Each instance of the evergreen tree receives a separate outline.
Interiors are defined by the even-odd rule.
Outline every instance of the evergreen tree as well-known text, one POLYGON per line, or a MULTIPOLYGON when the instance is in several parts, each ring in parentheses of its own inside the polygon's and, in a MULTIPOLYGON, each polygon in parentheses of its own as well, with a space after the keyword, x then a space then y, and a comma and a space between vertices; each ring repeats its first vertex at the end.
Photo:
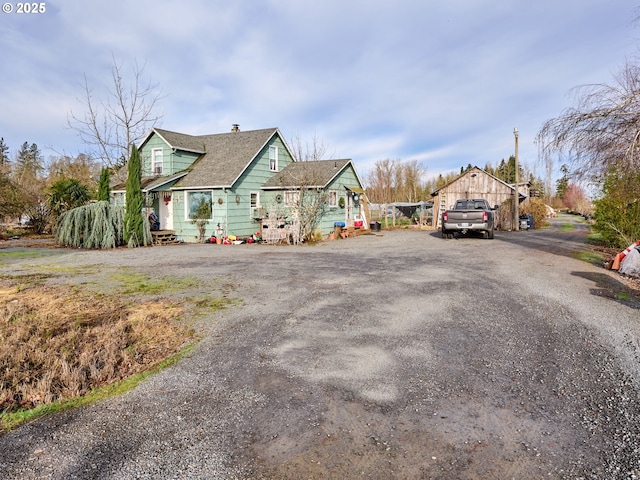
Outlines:
POLYGON ((545 186, 543 179, 537 177, 531 172, 529 176, 530 190, 530 197, 543 197, 546 195, 545 186))
POLYGON ((111 190, 110 187, 110 171, 108 168, 104 167, 101 171, 98 189, 97 201, 110 201, 111 190))
MULTIPOLYGON (((505 182, 509 184, 515 184, 515 156, 511 155, 506 162, 503 158, 495 170, 494 176, 505 182)), ((519 163, 518 168, 519 179, 523 181, 525 177, 523 168, 521 163, 520 165, 519 163)))
POLYGON ((508 177, 508 166, 504 159, 502 159, 497 168, 495 172, 495 176, 500 179, 506 182, 508 177))
POLYGON ((23 206, 23 199, 19 192, 17 185, 15 185, 7 173, 0 169, 0 200, 0 223, 6 222, 6 217, 18 217, 22 212, 23 206))
POLYGON ((98 248, 102 249, 115 248, 124 244, 123 229, 125 209, 121 207, 116 207, 105 201, 99 201, 66 211, 58 219, 56 233, 56 241, 63 245, 79 248, 98 248))
POLYGON ((12 174, 12 181, 17 188, 21 210, 18 216, 20 217, 27 216, 27 225, 28 223, 38 234, 48 226, 48 208, 45 204, 46 198, 46 183, 42 173, 44 169, 43 164, 43 158, 36 144, 29 144, 25 141, 18 152, 12 174))
POLYGON ((141 246, 145 246, 151 243, 151 237, 148 220, 145 222, 146 218, 143 211, 144 207, 144 199, 141 184, 141 161, 138 149, 135 145, 132 145, 131 154, 128 164, 128 175, 126 183, 126 200, 124 222, 124 240, 130 248, 141 246))
POLYGON ((18 153, 16 161, 16 170, 19 177, 23 177, 27 176, 31 178, 37 178, 43 170, 43 161, 41 153, 35 142, 29 146, 28 142, 24 142, 18 153))
POLYGON ((1 169, 6 166, 8 166, 10 162, 8 152, 9 154, 9 148, 5 143, 4 138, 0 138, 0 169, 1 169))
POLYGON ((488 163, 487 163, 484 168, 485 171, 491 175, 496 176, 496 171, 492 164, 488 163))
POLYGON ((568 166, 563 164, 559 170, 563 173, 562 177, 557 180, 556 185, 556 196, 562 199, 564 196, 565 192, 569 185, 568 172, 568 166))

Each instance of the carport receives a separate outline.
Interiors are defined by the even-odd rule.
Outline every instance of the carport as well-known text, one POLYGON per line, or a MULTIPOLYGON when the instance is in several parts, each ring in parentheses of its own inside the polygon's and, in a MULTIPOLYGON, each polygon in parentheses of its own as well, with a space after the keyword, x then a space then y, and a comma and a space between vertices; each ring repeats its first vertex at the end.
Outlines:
POLYGON ((421 201, 419 202, 396 202, 391 205, 402 213, 402 215, 408 218, 413 218, 416 224, 420 226, 433 226, 433 201, 421 201))

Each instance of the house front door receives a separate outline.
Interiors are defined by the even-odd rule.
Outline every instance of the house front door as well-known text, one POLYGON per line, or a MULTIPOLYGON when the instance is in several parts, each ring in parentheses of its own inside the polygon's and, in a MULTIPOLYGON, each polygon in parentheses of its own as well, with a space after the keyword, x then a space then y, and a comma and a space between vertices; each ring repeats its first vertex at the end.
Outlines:
POLYGON ((346 206, 345 219, 345 223, 347 227, 352 227, 353 225, 353 208, 354 208, 352 196, 348 194, 346 196, 346 206))
POLYGON ((170 199, 167 203, 161 196, 159 203, 159 213, 160 229, 165 230, 173 230, 173 199, 170 199))

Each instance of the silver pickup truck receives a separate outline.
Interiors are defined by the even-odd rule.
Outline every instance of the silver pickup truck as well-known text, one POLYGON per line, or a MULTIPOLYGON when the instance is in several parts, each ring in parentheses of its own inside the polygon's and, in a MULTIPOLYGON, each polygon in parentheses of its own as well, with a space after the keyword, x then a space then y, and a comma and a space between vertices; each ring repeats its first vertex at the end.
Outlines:
POLYGON ((461 199, 456 201, 454 208, 443 212, 442 217, 442 238, 453 238, 454 232, 459 232, 465 234, 470 231, 481 232, 487 239, 494 239, 494 212, 498 207, 491 208, 486 200, 482 199, 461 199))

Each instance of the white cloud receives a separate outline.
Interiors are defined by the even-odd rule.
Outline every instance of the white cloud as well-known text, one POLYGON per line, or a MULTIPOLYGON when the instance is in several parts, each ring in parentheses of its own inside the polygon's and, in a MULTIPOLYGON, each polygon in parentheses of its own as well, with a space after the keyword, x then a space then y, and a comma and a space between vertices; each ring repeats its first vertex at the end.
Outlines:
POLYGON ((162 127, 200 134, 227 131, 232 123, 240 123, 242 129, 279 127, 288 139, 297 134, 320 138, 336 156, 353 158, 364 176, 374 161, 386 158, 419 159, 433 172, 458 170, 462 165, 496 163, 513 153, 513 126, 521 131, 520 154, 525 161, 534 162, 538 150, 533 141, 543 121, 559 114, 570 102, 569 89, 582 83, 607 82, 638 43, 631 23, 634 5, 613 7, 599 0, 538 1, 456 0, 445 2, 406 0, 398 2, 268 0, 247 2, 204 1, 94 0, 91 5, 65 0, 47 3, 48 12, 39 18, 4 15, 0 36, 3 58, 0 134, 14 150, 25 140, 39 144, 59 142, 57 149, 75 154, 85 147, 65 129, 68 110, 77 108, 85 73, 96 96, 104 95, 109 84, 113 56, 129 71, 137 60, 151 81, 160 85, 166 97, 159 106, 165 113, 162 127))

